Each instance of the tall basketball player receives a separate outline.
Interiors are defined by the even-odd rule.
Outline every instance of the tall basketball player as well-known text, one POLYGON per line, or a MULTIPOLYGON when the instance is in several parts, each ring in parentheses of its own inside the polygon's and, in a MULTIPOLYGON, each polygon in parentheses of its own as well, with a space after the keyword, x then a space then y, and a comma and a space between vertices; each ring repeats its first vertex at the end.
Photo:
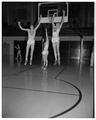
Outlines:
POLYGON ((26 52, 25 61, 24 65, 26 65, 28 61, 28 56, 30 46, 31 48, 30 62, 30 65, 32 65, 33 53, 34 52, 35 40, 36 31, 40 25, 40 23, 41 17, 40 17, 38 25, 34 28, 33 24, 32 26, 31 24, 29 29, 26 29, 22 27, 20 22, 18 22, 18 24, 21 30, 29 32, 28 33, 28 39, 26 48, 26 52))
POLYGON ((52 18, 52 43, 54 52, 55 60, 54 64, 55 66, 58 62, 58 65, 60 65, 60 53, 59 49, 60 45, 60 40, 59 35, 61 28, 63 24, 65 13, 65 11, 63 11, 63 15, 61 23, 54 23, 55 12, 52 18))

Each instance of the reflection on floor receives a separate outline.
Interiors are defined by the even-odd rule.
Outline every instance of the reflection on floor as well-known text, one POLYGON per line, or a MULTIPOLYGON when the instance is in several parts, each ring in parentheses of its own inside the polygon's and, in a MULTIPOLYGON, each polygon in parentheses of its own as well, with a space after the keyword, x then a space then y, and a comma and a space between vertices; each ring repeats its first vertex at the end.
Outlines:
POLYGON ((3 101, 2 110, 2 116, 6 118, 47 118, 51 117, 72 118, 92 118, 93 116, 93 89, 94 87, 93 68, 91 68, 87 65, 83 65, 79 66, 79 64, 74 62, 67 62, 60 66, 57 66, 49 65, 46 71, 42 70, 42 68, 40 64, 31 66, 28 65, 26 66, 18 64, 19 65, 15 64, 11 65, 5 64, 3 66, 3 77, 2 82, 3 86, 2 91, 2 103, 3 101))

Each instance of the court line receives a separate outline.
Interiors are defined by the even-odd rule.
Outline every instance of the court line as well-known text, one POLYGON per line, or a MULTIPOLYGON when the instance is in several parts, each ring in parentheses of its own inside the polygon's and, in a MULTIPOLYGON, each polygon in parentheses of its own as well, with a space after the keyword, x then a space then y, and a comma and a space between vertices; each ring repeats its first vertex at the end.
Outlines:
POLYGON ((56 80, 62 81, 68 84, 69 84, 75 88, 79 93, 79 98, 76 103, 66 110, 57 114, 50 117, 51 118, 55 118, 60 116, 70 111, 76 107, 80 102, 82 99, 82 93, 78 87, 73 84, 62 79, 57 79, 58 76, 62 73, 64 69, 62 69, 55 77, 56 80))
POLYGON ((77 106, 80 102, 82 98, 82 94, 78 87, 77 88, 74 84, 73 86, 78 90, 79 94, 79 98, 75 104, 66 110, 55 115, 54 115, 51 117, 49 118, 55 118, 60 116, 70 111, 77 106))
MULTIPOLYGON (((65 81, 62 79, 57 79, 57 77, 64 71, 64 67, 53 79, 65 82, 68 84, 69 84, 75 88, 79 93, 79 94, 74 94, 76 96, 78 95, 79 97, 79 98, 75 104, 66 110, 57 114, 50 117, 51 118, 55 118, 60 116, 70 111, 77 106, 80 102, 82 98, 82 94, 78 87, 77 87, 73 84, 69 82, 65 81)), ((47 92, 60 94, 73 95, 73 94, 65 93, 59 93, 51 91, 46 91, 47 92)), ((45 92, 45 91, 36 90, 32 90, 34 91, 45 92)), ((22 72, 26 72, 25 71, 30 70, 28 69, 23 71, 22 72)), ((11 89, 15 89, 14 87, 11 89)), ((8 88, 7 86, 6 88, 8 88)), ((19 88, 15 88, 17 89, 19 88)), ((21 87, 20 89, 22 89, 21 87)), ((5 87, 4 86, 4 88, 5 88, 5 87)), ((24 89, 23 88, 23 90, 24 90, 24 89)), ((21 72, 20 72, 20 73, 21 73, 21 72)))
POLYGON ((14 89, 25 90, 30 91, 43 92, 53 93, 60 94, 64 94, 68 95, 79 96, 79 94, 66 93, 55 91, 47 91, 41 90, 29 89, 22 88, 12 87, 5 86, 2 88, 14 89))
POLYGON ((56 78, 63 72, 65 68, 63 68, 54 78, 54 79, 58 79, 56 78))

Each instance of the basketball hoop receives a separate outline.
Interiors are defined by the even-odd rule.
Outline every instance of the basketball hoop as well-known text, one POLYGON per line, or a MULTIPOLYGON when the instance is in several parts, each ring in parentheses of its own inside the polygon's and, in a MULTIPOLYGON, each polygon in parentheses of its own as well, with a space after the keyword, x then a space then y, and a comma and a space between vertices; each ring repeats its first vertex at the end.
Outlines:
POLYGON ((69 6, 68 8, 68 3, 63 2, 59 3, 61 2, 47 2, 49 3, 45 2, 47 3, 39 3, 38 6, 38 21, 40 17, 40 15, 42 15, 41 22, 42 23, 50 23, 50 20, 54 13, 56 13, 56 15, 54 19, 54 22, 61 22, 62 16, 63 15, 62 12, 65 11, 64 21, 65 23, 68 22, 68 12, 69 6))

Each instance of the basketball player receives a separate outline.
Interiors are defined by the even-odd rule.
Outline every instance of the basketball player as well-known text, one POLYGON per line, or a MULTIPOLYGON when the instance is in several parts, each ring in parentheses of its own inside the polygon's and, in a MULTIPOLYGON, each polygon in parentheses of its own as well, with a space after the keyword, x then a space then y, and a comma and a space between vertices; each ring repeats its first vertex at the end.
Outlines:
POLYGON ((14 47, 18 50, 17 53, 17 58, 16 56, 17 63, 20 62, 20 64, 22 60, 21 51, 19 44, 16 46, 14 47), (19 62, 19 60, 20 60, 20 61, 19 62))
POLYGON ((63 11, 63 15, 61 23, 54 23, 54 18, 56 13, 55 12, 52 18, 52 43, 54 52, 55 60, 54 64, 55 66, 58 62, 58 65, 60 65, 60 53, 59 49, 60 43, 59 33, 63 24, 65 13, 65 11, 63 11))
POLYGON ((47 29, 45 29, 46 35, 45 43, 44 44, 44 48, 42 52, 43 63, 43 67, 42 67, 45 71, 48 65, 48 53, 49 41, 48 36, 47 29))
POLYGON ((30 29, 26 29, 22 27, 20 22, 18 22, 18 24, 21 30, 29 32, 28 33, 28 39, 26 48, 26 52, 25 61, 24 65, 26 65, 28 61, 28 56, 30 46, 31 48, 30 62, 30 65, 32 65, 33 54, 34 50, 35 40, 36 31, 40 25, 41 15, 39 21, 39 22, 37 26, 36 25, 35 29, 33 25, 30 25, 30 29))

